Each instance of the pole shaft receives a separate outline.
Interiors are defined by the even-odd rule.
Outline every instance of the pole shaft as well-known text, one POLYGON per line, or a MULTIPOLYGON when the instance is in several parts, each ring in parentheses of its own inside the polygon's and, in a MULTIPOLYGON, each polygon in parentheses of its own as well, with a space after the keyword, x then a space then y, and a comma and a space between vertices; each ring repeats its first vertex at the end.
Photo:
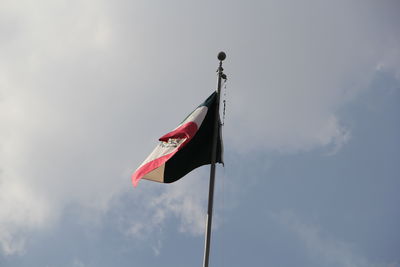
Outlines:
POLYGON ((214 192, 215 178, 216 164, 217 144, 219 132, 219 107, 220 101, 221 83, 223 71, 222 64, 222 60, 220 60, 218 71, 218 78, 217 95, 214 125, 212 144, 211 166, 210 171, 209 196, 208 200, 207 221, 205 235, 205 246, 203 263, 203 267, 208 267, 209 265, 210 246, 211 238, 212 217, 213 211, 213 204, 214 192))

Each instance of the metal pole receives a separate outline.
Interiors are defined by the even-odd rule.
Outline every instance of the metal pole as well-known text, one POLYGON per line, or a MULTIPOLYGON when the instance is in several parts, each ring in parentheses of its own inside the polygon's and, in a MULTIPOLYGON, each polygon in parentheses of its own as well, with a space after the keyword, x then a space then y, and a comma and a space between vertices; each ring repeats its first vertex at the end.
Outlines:
POLYGON ((214 123, 213 138, 212 148, 211 163, 210 174, 209 193, 208 206, 207 217, 207 221, 205 235, 205 246, 203 263, 203 267, 208 267, 209 265, 210 244, 211 240, 212 214, 213 212, 214 183, 215 185, 215 173, 216 167, 215 165, 216 161, 217 143, 219 132, 219 106, 220 102, 221 82, 223 75, 222 61, 226 58, 226 54, 223 52, 219 52, 218 57, 219 61, 218 76, 217 97, 214 123))

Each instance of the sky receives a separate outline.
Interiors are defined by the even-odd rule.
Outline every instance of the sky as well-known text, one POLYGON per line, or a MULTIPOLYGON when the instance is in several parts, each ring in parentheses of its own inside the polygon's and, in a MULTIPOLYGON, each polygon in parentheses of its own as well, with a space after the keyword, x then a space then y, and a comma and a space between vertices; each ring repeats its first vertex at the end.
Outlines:
POLYGON ((174 184, 160 184, 143 180, 133 189, 130 176, 156 145, 158 138, 174 128, 216 88, 217 53, 222 50, 228 54, 223 68, 228 78, 222 97, 226 102, 223 132, 225 165, 217 168, 213 229, 211 247, 210 266, 400 267, 400 161, 400 2, 396 0, 282 1, 187 1, 65 0, 21 1, 0 0, 0 267, 15 267, 202 266, 208 190, 209 166, 198 168, 174 184))

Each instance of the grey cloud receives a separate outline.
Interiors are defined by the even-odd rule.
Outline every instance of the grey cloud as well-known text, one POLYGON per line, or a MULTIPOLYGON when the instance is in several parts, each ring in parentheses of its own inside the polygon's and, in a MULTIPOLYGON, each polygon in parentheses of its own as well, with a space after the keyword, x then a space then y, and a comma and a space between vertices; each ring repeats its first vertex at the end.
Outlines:
MULTIPOLYGON (((358 253, 356 245, 338 239, 329 235, 318 225, 302 221, 296 214, 291 211, 282 211, 279 213, 269 215, 273 220, 282 225, 294 234, 305 244, 310 258, 320 266, 328 266, 367 267, 371 267, 390 266, 391 264, 371 262, 367 257, 358 253)), ((391 266, 397 266, 395 262, 391 266)))

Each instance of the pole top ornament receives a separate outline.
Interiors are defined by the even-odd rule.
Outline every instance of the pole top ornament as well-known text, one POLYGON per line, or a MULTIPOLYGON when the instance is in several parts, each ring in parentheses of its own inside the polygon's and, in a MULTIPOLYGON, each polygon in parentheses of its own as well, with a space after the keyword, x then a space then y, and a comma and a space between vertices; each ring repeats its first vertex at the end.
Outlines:
POLYGON ((217 59, 218 57, 218 60, 222 61, 226 59, 226 55, 225 52, 221 51, 222 52, 219 52, 217 59))

